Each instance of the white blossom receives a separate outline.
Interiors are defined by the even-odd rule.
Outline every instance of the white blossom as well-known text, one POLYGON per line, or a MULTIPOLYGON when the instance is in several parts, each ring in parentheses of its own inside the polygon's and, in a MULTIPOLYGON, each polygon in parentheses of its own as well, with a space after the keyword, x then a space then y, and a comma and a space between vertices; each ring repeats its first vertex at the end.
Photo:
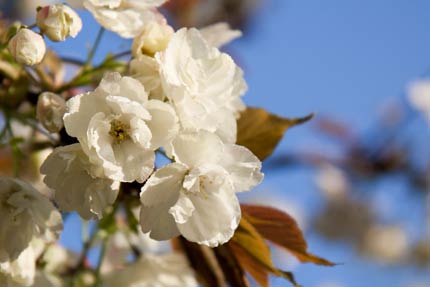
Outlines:
POLYGON ((11 38, 8 44, 8 49, 15 60, 17 62, 24 65, 32 65, 39 64, 43 59, 46 52, 46 46, 42 36, 28 29, 25 28, 18 31, 16 35, 11 38))
POLYGON ((145 25, 154 21, 157 22, 164 22, 165 20, 163 16, 155 9, 166 1, 164 0, 107 0, 103 1, 99 0, 83 0, 84 6, 87 9, 92 13, 94 17, 103 27, 116 33, 125 38, 135 38, 144 29, 145 25))
POLYGON ((134 40, 132 46, 132 53, 134 57, 141 55, 153 55, 157 52, 162 51, 166 48, 169 41, 174 32, 173 28, 164 22, 159 22, 153 21, 144 26, 143 30, 141 32, 134 40))
POLYGON ((224 144, 219 137, 212 133, 202 131, 198 133, 183 133, 177 136, 172 142, 172 153, 176 162, 161 168, 154 173, 142 188, 141 199, 142 204, 140 220, 143 233, 150 232, 151 238, 158 240, 165 240, 181 234, 188 240, 213 247, 226 242, 231 238, 240 221, 241 213, 239 204, 235 192, 247 191, 256 185, 262 180, 261 163, 249 150, 244 147, 232 144, 224 144))
POLYGON ((119 190, 119 183, 106 178, 99 178, 93 177, 90 173, 91 165, 87 156, 83 151, 80 144, 73 144, 71 145, 56 148, 47 158, 42 165, 40 170, 42 174, 46 175, 44 179, 45 184, 54 190, 54 198, 60 209, 64 211, 77 211, 81 217, 85 219, 102 218, 104 212, 107 207, 113 204, 117 197, 119 190))
POLYGON ((236 139, 236 119, 240 111, 244 110, 244 105, 240 98, 247 89, 242 70, 235 64, 231 57, 208 44, 198 30, 193 28, 189 29, 183 28, 176 32, 172 37, 165 51, 156 54, 156 58, 159 63, 161 79, 165 94, 175 107, 183 129, 193 131, 204 130, 217 133, 225 142, 234 143, 236 139))
POLYGON ((46 6, 38 10, 36 18, 36 23, 42 33, 46 36, 53 41, 64 41, 68 37, 76 37, 82 28, 82 21, 78 14, 71 8, 61 3, 52 5, 46 6))
POLYGON ((23 250, 15 260, 0 263, 0 286, 4 287, 33 286, 36 268, 35 263, 36 260, 35 253, 31 245, 23 250))
POLYGON ((205 27, 199 30, 202 36, 210 46, 221 47, 238 38, 242 36, 242 32, 239 30, 232 30, 227 22, 221 22, 220 23, 216 23, 205 27))
POLYGON ((50 92, 44 92, 39 95, 37 105, 37 118, 41 123, 48 131, 52 133, 58 132, 64 127, 63 121, 63 117, 66 110, 66 103, 64 99, 60 96, 54 93, 50 92))
POLYGON ((422 113, 427 120, 430 121, 430 80, 429 79, 425 80, 421 80, 413 82, 409 85, 408 92, 408 99, 411 106, 418 111, 422 113))
POLYGON ((152 173, 154 165, 154 150, 161 146, 168 144, 176 134, 178 129, 177 118, 174 110, 170 105, 157 100, 148 100, 148 96, 143 85, 138 81, 130 77, 123 77, 118 73, 109 73, 104 76, 99 86, 95 91, 73 97, 67 102, 68 110, 64 117, 65 128, 69 135, 77 137, 84 151, 88 156, 94 167, 91 171, 94 176, 101 177, 105 176, 116 181, 131 182, 135 180, 142 182, 152 173))
POLYGON ((50 201, 36 190, 30 185, 18 179, 0 176, 0 202, 1 206, 0 211, 0 262, 11 260, 15 260, 28 245, 33 238, 43 238, 44 240, 51 241, 57 238, 59 232, 62 228, 62 220, 61 215, 50 201), (10 239, 13 235, 13 240, 10 239))
POLYGON ((115 270, 106 276, 103 281, 105 287, 129 286, 140 287, 175 287, 182 286, 191 287, 198 286, 195 276, 187 261, 186 257, 183 254, 175 253, 160 255, 145 255, 137 261, 128 265, 124 268, 120 270, 115 270))

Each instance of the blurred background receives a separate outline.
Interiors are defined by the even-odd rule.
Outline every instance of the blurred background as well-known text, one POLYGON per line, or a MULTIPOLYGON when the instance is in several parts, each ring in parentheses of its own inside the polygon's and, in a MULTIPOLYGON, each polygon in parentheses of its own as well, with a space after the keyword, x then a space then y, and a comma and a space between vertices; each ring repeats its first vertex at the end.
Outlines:
MULTIPOLYGON (((327 287, 383 286, 419 287, 430 286, 430 131, 429 126, 430 90, 430 0, 394 1, 390 0, 362 1, 331 0, 325 1, 275 0, 171 0, 163 11, 174 26, 201 26, 220 21, 227 21, 234 27, 243 30, 244 36, 225 48, 244 69, 249 88, 244 100, 248 105, 262 107, 273 113, 287 117, 299 117, 315 112, 316 116, 312 121, 289 130, 273 155, 264 163, 265 181, 253 192, 242 194, 241 201, 270 205, 288 212, 295 217, 305 234, 311 252, 341 264, 335 267, 325 267, 298 263, 293 257, 274 249, 274 258, 280 268, 293 271, 298 282, 304 286, 327 287)), ((60 55, 72 59, 85 60, 99 27, 88 11, 80 11, 85 28, 77 38, 50 46, 60 55)), ((49 1, 1 1, 0 5, 3 15, 11 19, 26 19, 24 23, 31 24, 35 7, 49 1)), ((107 31, 93 61, 101 61, 108 52, 115 54, 128 50, 131 43, 107 31)), ((74 215, 67 217, 66 230, 61 239, 66 246, 77 252, 81 247, 80 219, 74 215)), ((286 286, 287 282, 273 277, 272 286, 286 286)))

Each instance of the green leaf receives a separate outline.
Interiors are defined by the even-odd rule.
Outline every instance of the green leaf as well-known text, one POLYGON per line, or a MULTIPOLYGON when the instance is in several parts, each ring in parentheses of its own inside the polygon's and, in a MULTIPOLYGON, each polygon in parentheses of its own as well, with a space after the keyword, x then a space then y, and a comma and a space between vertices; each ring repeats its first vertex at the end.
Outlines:
POLYGON ((314 113, 302 118, 285 118, 268 113, 265 109, 248 107, 241 115, 240 119, 238 121, 238 127, 237 144, 245 146, 249 149, 261 160, 263 160, 272 154, 277 145, 282 138, 286 130, 296 125, 309 121, 314 115, 314 113))

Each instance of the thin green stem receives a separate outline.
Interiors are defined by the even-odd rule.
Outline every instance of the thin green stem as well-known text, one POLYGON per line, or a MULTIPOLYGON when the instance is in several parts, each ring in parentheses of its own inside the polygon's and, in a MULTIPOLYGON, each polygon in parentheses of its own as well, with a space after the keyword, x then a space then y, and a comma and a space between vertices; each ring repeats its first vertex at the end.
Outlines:
POLYGON ((32 24, 27 26, 26 28, 28 29, 32 29, 38 26, 36 25, 38 24, 34 23, 32 24))
POLYGON ((101 27, 98 33, 95 41, 93 46, 88 55, 87 62, 86 60, 85 66, 90 66, 96 52, 98 48, 105 30, 103 27, 101 27))
POLYGON ((77 66, 81 66, 85 65, 85 62, 77 59, 66 57, 61 57, 60 59, 64 62, 70 64, 76 65, 77 66))

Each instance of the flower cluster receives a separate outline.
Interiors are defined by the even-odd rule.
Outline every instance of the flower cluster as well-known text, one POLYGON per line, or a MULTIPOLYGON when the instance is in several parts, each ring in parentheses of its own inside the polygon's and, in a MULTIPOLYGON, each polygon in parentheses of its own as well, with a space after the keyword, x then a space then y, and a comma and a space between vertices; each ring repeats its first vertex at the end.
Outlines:
POLYGON ((93 91, 74 96, 66 102, 67 110, 63 116, 65 129, 69 135, 76 138, 79 143, 57 148, 42 165, 41 172, 46 175, 45 183, 55 191, 55 199, 61 209, 68 211, 76 210, 84 218, 101 218, 105 208, 113 204, 118 194, 120 183, 135 181, 142 184, 140 221, 143 232, 149 232, 153 239, 166 240, 181 234, 189 240, 210 246, 226 243, 232 236, 240 220, 240 208, 235 193, 249 190, 262 180, 261 163, 249 150, 236 144, 236 120, 244 106, 241 97, 246 89, 242 71, 229 56, 210 43, 203 35, 210 35, 212 42, 222 43, 214 33, 203 33, 196 29, 181 29, 175 32, 170 26, 161 27, 158 22, 143 26, 144 30, 135 41, 135 58, 131 61, 130 76, 123 76, 115 72, 105 74, 98 87, 93 91), (157 152, 165 154, 172 163, 158 169, 154 169, 155 156, 157 152))
MULTIPOLYGON (((75 95, 56 94, 53 89, 39 94, 35 113, 41 126, 36 126, 52 141, 60 139, 40 166, 40 173, 44 175, 43 182, 50 188, 55 204, 22 180, 0 176, 0 285, 32 286, 38 280, 54 286, 59 279, 37 271, 35 267, 36 258, 41 258, 41 248, 48 255, 46 244, 56 239, 62 224, 61 215, 56 207, 65 212, 77 212, 84 220, 101 219, 108 213, 113 218, 118 205, 133 196, 139 207, 136 217, 143 233, 158 241, 171 239, 181 235, 189 241, 213 247, 223 244, 231 239, 241 220, 241 210, 236 193, 250 190, 263 180, 260 160, 247 148, 236 144, 238 119, 245 106, 241 98, 247 89, 242 71, 231 57, 220 50, 221 46, 240 36, 240 31, 231 30, 227 24, 221 23, 200 29, 182 28, 175 31, 157 9, 165 0, 83 0, 82 4, 104 28, 114 31, 124 38, 133 38, 129 68, 126 72, 107 71, 93 90, 75 95), (139 195, 128 193, 127 186, 139 187, 139 195), (157 155, 164 157, 169 162, 162 166, 156 161, 157 155), (9 240, 9 234, 14 234, 14 240, 9 240), (65 136, 69 141, 60 141, 65 136)), ((37 34, 31 27, 17 26, 8 39, 8 49, 13 59, 21 65, 36 65, 42 61, 46 52, 44 36, 53 41, 63 41, 68 37, 76 37, 82 27, 82 21, 74 10, 63 3, 38 8, 36 18, 37 34)), ((197 286, 196 281, 185 257, 177 253, 159 256, 147 254, 121 271, 104 279, 107 286, 116 286, 125 281, 142 286, 179 286, 197 286)), ((90 70, 90 60, 82 68, 90 70)))

